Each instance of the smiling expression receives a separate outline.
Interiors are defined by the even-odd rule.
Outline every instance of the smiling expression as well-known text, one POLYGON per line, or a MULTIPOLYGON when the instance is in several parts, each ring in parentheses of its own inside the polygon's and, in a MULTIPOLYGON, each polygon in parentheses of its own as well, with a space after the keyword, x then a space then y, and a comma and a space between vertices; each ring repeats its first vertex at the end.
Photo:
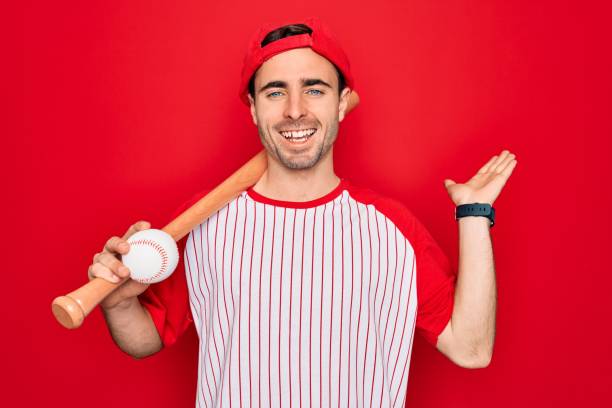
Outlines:
POLYGON ((298 48, 275 55, 264 63, 256 72, 255 83, 255 100, 249 95, 252 118, 258 129, 262 143, 271 156, 290 169, 307 169, 313 167, 328 154, 337 136, 339 123, 343 118, 349 89, 345 88, 340 97, 338 93, 338 78, 336 70, 332 63, 309 48, 298 48))

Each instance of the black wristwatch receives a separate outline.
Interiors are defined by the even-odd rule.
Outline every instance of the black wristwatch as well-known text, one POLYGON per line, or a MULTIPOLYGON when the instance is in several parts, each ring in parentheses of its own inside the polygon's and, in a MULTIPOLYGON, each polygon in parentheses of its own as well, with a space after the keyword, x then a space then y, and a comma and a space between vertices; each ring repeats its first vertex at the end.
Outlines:
POLYGON ((495 222, 495 210, 490 204, 478 203, 472 204, 466 204, 460 205, 456 207, 455 216, 456 221, 460 218, 468 216, 484 216, 490 220, 490 227, 493 227, 495 222))

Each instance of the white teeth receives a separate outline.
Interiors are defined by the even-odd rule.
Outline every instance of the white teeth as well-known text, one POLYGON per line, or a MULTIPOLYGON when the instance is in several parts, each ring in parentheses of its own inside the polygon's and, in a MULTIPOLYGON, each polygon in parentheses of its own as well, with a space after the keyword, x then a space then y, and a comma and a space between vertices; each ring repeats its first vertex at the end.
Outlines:
POLYGON ((316 132, 316 129, 305 129, 307 130, 291 131, 286 131, 280 132, 282 136, 283 136, 287 139, 303 139, 310 136, 316 132))

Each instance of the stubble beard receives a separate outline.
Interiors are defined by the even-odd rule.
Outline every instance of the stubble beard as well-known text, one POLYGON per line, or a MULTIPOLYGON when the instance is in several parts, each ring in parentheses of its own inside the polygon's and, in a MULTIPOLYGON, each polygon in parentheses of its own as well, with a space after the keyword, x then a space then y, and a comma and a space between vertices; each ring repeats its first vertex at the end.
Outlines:
POLYGON ((294 158, 275 143, 274 139, 268 130, 258 124, 258 130, 260 139, 266 150, 284 166, 289 169, 296 170, 303 170, 312 168, 328 153, 336 139, 338 131, 338 121, 333 121, 328 129, 322 141, 311 150, 315 151, 314 155, 305 158, 294 158))

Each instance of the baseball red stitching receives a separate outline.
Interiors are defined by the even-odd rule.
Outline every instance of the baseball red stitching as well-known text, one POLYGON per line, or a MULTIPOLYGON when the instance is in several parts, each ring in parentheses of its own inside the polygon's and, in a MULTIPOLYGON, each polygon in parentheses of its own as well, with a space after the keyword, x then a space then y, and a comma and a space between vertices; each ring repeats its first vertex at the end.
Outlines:
POLYGON ((159 243, 149 239, 142 239, 131 242, 130 241, 130 245, 146 245, 151 247, 156 250, 162 259, 162 263, 159 271, 152 276, 148 278, 142 279, 138 279, 139 282, 145 283, 150 282, 156 279, 167 271, 168 267, 168 256, 163 246, 159 245, 159 243))

